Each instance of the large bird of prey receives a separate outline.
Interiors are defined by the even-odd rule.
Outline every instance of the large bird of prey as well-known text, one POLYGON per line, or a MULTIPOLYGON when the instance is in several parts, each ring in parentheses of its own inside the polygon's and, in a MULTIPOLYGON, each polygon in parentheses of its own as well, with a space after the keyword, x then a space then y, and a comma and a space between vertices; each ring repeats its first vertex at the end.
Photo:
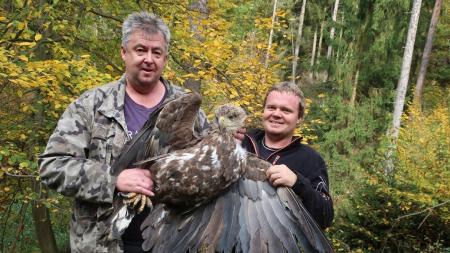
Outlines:
MULTIPOLYGON (((231 106, 221 106, 216 112, 216 120, 211 129, 202 135, 196 134, 194 130, 194 122, 201 103, 201 97, 193 92, 167 103, 162 110, 155 112, 155 120, 147 122, 143 129, 124 150, 112 168, 117 171, 136 163, 149 169, 153 176, 155 196, 151 200, 155 206, 141 226, 144 241, 143 250, 154 252, 326 252, 333 252, 329 242, 303 206, 300 199, 290 189, 282 187, 275 189, 265 180, 265 172, 270 164, 245 151, 233 137, 234 131, 243 126, 245 115, 242 109, 231 106)), ((125 229, 120 217, 125 215, 129 219, 129 208, 122 206, 113 219, 113 231, 125 229)), ((147 198, 135 197, 131 202, 148 203, 147 198)))

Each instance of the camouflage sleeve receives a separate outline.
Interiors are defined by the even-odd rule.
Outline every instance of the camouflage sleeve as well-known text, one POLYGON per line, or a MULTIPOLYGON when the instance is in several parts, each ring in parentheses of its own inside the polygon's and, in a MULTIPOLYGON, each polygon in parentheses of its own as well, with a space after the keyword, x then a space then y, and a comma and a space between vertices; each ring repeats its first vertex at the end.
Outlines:
POLYGON ((40 174, 42 182, 64 195, 96 203, 112 203, 116 178, 109 174, 110 166, 104 156, 98 159, 89 155, 89 151, 95 143, 92 141, 97 130, 92 130, 93 115, 88 113, 93 111, 87 99, 81 98, 69 105, 69 106, 61 117, 54 132, 49 139, 45 152, 39 157, 40 174))

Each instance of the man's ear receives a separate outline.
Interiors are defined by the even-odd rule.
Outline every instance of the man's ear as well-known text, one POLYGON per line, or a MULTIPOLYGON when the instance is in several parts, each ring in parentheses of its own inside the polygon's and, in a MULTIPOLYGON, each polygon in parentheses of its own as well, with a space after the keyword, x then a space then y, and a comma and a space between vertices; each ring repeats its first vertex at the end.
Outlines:
POLYGON ((126 50, 122 45, 120 51, 122 59, 122 60, 126 60, 125 59, 126 50))

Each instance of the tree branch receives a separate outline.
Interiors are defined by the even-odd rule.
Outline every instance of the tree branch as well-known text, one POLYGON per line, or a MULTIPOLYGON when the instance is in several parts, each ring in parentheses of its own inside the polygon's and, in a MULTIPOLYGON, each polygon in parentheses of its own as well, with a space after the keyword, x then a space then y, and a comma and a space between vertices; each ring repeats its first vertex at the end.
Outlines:
POLYGON ((393 224, 387 233, 387 235, 384 240, 383 242, 383 246, 382 247, 381 252, 384 252, 384 250, 386 247, 387 241, 391 233, 394 228, 399 222, 402 219, 413 216, 418 215, 424 213, 428 211, 429 212, 425 218, 423 219, 418 228, 420 228, 431 213, 433 209, 437 208, 446 204, 450 203, 450 199, 446 201, 441 203, 427 208, 423 210, 416 212, 404 215, 397 218, 395 220, 393 224))
POLYGON ((96 15, 106 18, 111 19, 120 23, 121 25, 123 21, 120 19, 111 15, 103 13, 102 12, 91 9, 89 9, 89 13, 90 12, 96 15))
POLYGON ((35 178, 35 176, 29 175, 22 175, 14 174, 4 171, 5 174, 10 177, 17 178, 35 178))
POLYGON ((431 212, 433 208, 434 209, 441 206, 446 204, 449 203, 450 203, 450 200, 448 200, 444 202, 436 205, 434 206, 429 207, 423 210, 409 214, 401 216, 397 218, 396 217, 396 221, 400 221, 398 220, 405 218, 412 216, 413 216, 427 212, 431 212))
MULTIPOLYGON (((114 69, 119 72, 123 72, 123 70, 122 68, 118 66, 109 59, 111 58, 109 58, 104 55, 97 52, 92 52, 89 47, 88 47, 83 43, 79 43, 79 46, 90 53, 93 54, 105 62, 113 67, 113 69, 114 69)), ((78 38, 74 38, 79 42, 81 42, 83 41, 78 38)))

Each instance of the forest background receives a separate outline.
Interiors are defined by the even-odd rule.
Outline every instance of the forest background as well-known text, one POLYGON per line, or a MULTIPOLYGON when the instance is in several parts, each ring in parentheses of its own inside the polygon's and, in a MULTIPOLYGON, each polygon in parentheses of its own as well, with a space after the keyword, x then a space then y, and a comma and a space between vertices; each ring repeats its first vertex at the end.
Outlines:
POLYGON ((335 206, 335 221, 326 232, 337 252, 450 252, 450 121, 450 5, 442 0, 271 0, 157 0, 153 1, 53 0, 0 0, 0 252, 68 252, 68 229, 71 200, 46 189, 39 181, 37 160, 65 107, 85 90, 118 78, 124 69, 119 53, 122 20, 132 11, 147 10, 161 16, 170 26, 173 36, 170 52, 170 60, 163 75, 168 79, 204 95, 203 109, 209 114, 216 105, 229 102, 242 106, 251 116, 248 126, 257 126, 262 112, 262 99, 268 87, 278 81, 296 79, 308 99, 307 117, 297 132, 323 155, 328 165, 331 189, 335 206), (439 19, 432 23, 433 9, 439 19), (428 43, 433 36, 431 52, 428 43))

